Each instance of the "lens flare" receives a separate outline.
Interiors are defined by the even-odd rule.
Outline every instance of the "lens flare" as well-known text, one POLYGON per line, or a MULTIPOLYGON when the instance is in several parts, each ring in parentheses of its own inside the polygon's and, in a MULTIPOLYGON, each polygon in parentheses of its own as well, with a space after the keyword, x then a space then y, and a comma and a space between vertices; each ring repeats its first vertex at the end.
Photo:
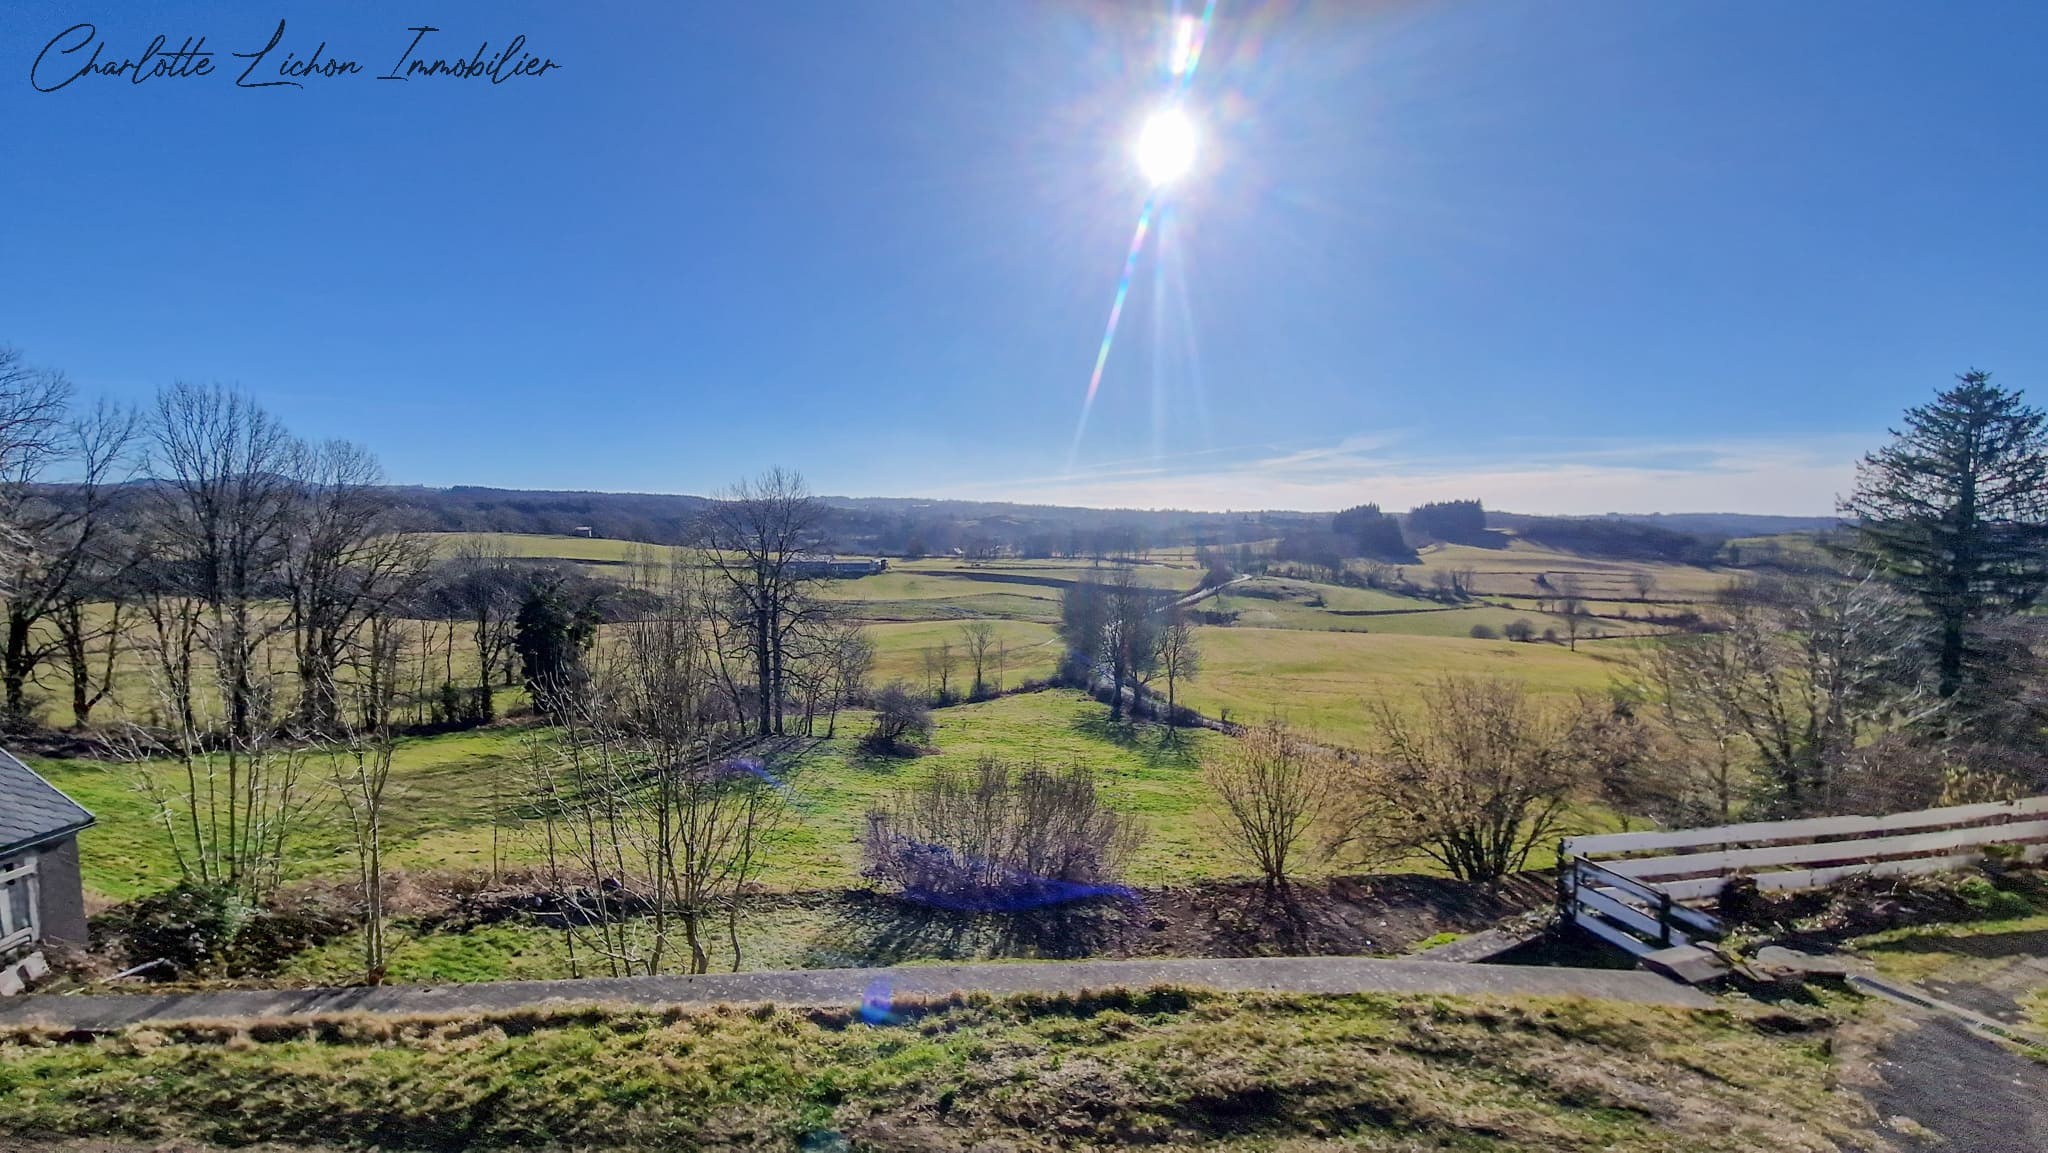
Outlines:
POLYGON ((1168 72, 1177 78, 1191 70, 1198 55, 1198 35, 1202 25, 1198 18, 1190 15, 1181 15, 1174 18, 1174 33, 1168 72))
POLYGON ((1176 106, 1159 110, 1148 119, 1140 132, 1136 150, 1137 162, 1146 179, 1155 186, 1169 185, 1183 177, 1193 166, 1197 149, 1197 133, 1194 123, 1183 110, 1176 106))
POLYGON ((1156 195, 1148 199, 1139 217, 1113 300, 1112 306, 1091 375, 1068 461, 1068 469, 1072 469, 1085 433, 1089 415, 1098 392, 1139 256, 1143 246, 1156 200, 1156 195))
POLYGON ((886 1025, 894 1021, 892 989, 886 979, 878 979, 870 984, 864 992, 859 1012, 862 1020, 872 1026, 886 1025))

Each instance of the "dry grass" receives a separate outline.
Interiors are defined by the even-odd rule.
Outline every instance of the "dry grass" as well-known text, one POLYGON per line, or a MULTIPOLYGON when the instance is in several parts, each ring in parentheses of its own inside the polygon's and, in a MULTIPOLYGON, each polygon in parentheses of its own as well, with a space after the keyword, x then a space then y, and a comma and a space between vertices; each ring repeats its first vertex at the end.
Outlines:
POLYGON ((969 997, 896 1007, 891 1021, 866 1025, 856 1011, 726 1007, 708 1010, 554 1009, 458 1018, 339 1018, 141 1028, 87 1041, 31 1030, 0 1031, 0 1133, 170 1140, 324 1142, 350 1147, 487 1149, 545 1145, 619 1149, 855 1146, 900 1149, 1160 1147, 1667 1151, 1830 1150, 1868 1123, 1858 1103, 1833 1090, 1832 1023, 1817 1013, 1664 1011, 1575 1001, 1482 1002, 1440 998, 1236 996, 1156 988, 1071 996, 969 997))

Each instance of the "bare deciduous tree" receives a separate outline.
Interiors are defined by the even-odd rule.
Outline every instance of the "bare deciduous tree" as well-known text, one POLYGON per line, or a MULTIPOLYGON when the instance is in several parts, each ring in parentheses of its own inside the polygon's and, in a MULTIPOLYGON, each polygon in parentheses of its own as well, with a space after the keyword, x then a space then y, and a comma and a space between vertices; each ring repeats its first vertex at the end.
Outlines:
POLYGON ((1901 596, 1870 576, 1848 579, 1817 575, 1761 580, 1726 592, 1717 615, 1718 631, 1668 641, 1650 672, 1672 732, 1688 742, 1739 742, 1745 760, 1754 765, 1758 798, 1769 811, 1788 816, 1847 811, 1863 807, 1845 780, 1857 774, 1862 751, 1876 736, 1933 715, 1941 707, 1927 672, 1925 626, 1901 596))
POLYGON ((334 733, 342 725, 342 694, 337 674, 360 647, 366 625, 418 587, 430 558, 423 540, 401 530, 391 499, 384 493, 382 469, 365 449, 342 440, 300 447, 294 459, 292 503, 280 573, 287 601, 299 689, 298 721, 306 733, 334 733))
POLYGON ((754 479, 741 481, 718 494, 703 523, 703 535, 713 567, 722 579, 725 595, 720 600, 728 626, 720 631, 741 645, 752 664, 756 732, 764 735, 782 732, 789 642, 813 608, 810 590, 815 578, 796 562, 815 545, 822 510, 799 474, 775 468, 754 479))
POLYGON ((582 957, 594 954, 613 975, 708 970, 721 917, 735 970, 742 964, 738 922, 787 803, 789 784, 760 758, 726 753, 737 732, 714 669, 719 657, 710 641, 711 596, 690 568, 678 565, 657 613, 628 624, 608 666, 599 671, 603 685, 565 713, 552 741, 532 741, 530 755, 546 871, 567 909, 563 921, 574 971, 584 972, 582 957))
POLYGON ((1645 569, 1639 569, 1632 572, 1629 579, 1631 586, 1635 591, 1638 599, 1647 602, 1657 587, 1657 580, 1655 574, 1645 569))
POLYGON ((1238 741, 1219 747, 1204 757, 1204 776, 1219 800, 1219 822, 1227 848, 1258 870, 1269 890, 1282 889, 1304 860, 1325 854, 1330 839, 1323 835, 1323 824, 1344 788, 1345 766, 1335 754, 1274 720, 1247 730, 1238 741))
POLYGON ((217 665, 229 731, 239 741, 246 741, 256 729, 260 646, 282 626, 282 619, 262 611, 289 542, 295 492, 292 477, 298 446, 282 425, 247 396, 218 387, 176 384, 158 394, 149 430, 153 444, 150 466, 159 481, 155 545, 166 562, 157 575, 183 581, 182 592, 206 606, 206 645, 217 665))
MULTIPOLYGON (((0 522, 12 527, 16 547, 0 552, 13 560, 0 582, 5 598, 5 640, 0 652, 0 683, 4 683, 6 715, 17 725, 28 722, 27 686, 51 657, 72 655, 71 641, 84 641, 86 603, 100 595, 107 578, 116 570, 110 503, 115 484, 126 476, 138 422, 133 411, 103 404, 74 418, 63 420, 42 449, 14 454, 15 471, 0 479, 0 522), (44 469, 59 464, 70 474, 61 492, 44 487, 44 469)), ((74 679, 73 705, 76 720, 80 700, 91 700, 74 679)), ((81 667, 74 660, 69 667, 75 678, 81 667)))
POLYGON ((943 641, 936 645, 927 646, 920 650, 921 663, 925 678, 927 698, 941 704, 949 702, 951 697, 950 685, 952 676, 958 662, 950 642, 943 641))
MULTIPOLYGON (((0 344, 0 478, 34 477, 58 451, 59 431, 73 391, 63 374, 30 365, 18 349, 0 344)), ((0 522, 0 568, 13 566, 12 553, 23 546, 20 531, 12 522, 0 522)))
POLYGON ((382 861, 384 808, 394 749, 388 733, 354 734, 326 748, 330 780, 348 816, 364 910, 363 935, 365 975, 370 984, 381 983, 386 965, 386 907, 382 861))
POLYGON ((827 738, 836 734, 836 718, 841 708, 865 699, 868 680, 876 660, 876 645, 865 629, 854 622, 843 622, 833 630, 830 655, 833 665, 833 689, 830 699, 827 738))
POLYGON ((1576 651, 1576 641, 1590 619, 1584 602, 1574 597, 1561 598, 1558 608, 1563 620, 1568 646, 1571 651, 1576 651))
POLYGON ((996 637, 996 628, 992 621, 978 620, 961 625, 963 645, 972 674, 972 682, 969 694, 970 699, 979 699, 988 693, 988 678, 996 637))
POLYGON ((477 682, 473 690, 472 715, 477 721, 488 723, 497 716, 492 677, 512 651, 515 621, 526 592, 525 583, 502 546, 477 543, 461 548, 444 569, 436 594, 469 624, 477 663, 477 682))
POLYGON ((1194 626, 1182 609, 1171 609, 1160 636, 1158 666, 1166 682, 1168 707, 1167 718, 1169 725, 1178 723, 1177 685, 1181 681, 1196 678, 1200 669, 1200 650, 1194 626))
POLYGON ((1568 646, 1572 651, 1576 651, 1576 642, 1587 621, 1587 613, 1583 580, 1578 574, 1568 572, 1558 574, 1550 582, 1557 594, 1556 601, 1557 612, 1563 617, 1568 646))
POLYGON ((1419 853, 1432 859, 1462 880, 1490 880, 1523 867, 1535 846, 1553 841, 1565 829, 1569 803, 1587 787, 1585 765, 1570 712, 1539 707, 1520 686, 1507 681, 1441 679, 1424 697, 1414 715, 1383 702, 1378 709, 1379 748, 1363 762, 1361 783, 1347 791, 1332 850, 1362 862, 1386 865, 1419 853))
POLYGON ((1058 630, 1068 649, 1064 674, 1083 683, 1091 692, 1106 678, 1111 695, 1111 719, 1121 721, 1127 698, 1134 698, 1157 668, 1161 627, 1157 612, 1159 598, 1141 583, 1133 565, 1119 565, 1108 581, 1082 580, 1067 589, 1062 598, 1062 620, 1058 630))

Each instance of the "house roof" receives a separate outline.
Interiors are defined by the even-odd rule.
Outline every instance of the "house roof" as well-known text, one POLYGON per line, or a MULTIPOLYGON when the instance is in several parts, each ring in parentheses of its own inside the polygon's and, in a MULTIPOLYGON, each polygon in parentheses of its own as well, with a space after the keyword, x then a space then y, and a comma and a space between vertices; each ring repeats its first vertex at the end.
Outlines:
POLYGON ((82 829, 93 823, 94 816, 10 754, 0 750, 0 852, 27 846, 82 829))

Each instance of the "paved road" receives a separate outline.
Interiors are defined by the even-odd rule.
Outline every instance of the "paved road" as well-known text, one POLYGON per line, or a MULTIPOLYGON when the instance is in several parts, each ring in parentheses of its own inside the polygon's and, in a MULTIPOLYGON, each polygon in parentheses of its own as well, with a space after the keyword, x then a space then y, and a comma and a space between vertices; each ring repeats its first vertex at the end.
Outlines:
POLYGON ((647 1005, 772 1002, 800 1006, 855 1006, 891 998, 934 997, 955 993, 1074 992, 1120 986, 1184 985, 1230 991, 1371 992, 1497 996, 1578 996, 1653 1005, 1708 1008, 1714 1001, 1699 992, 1646 972, 1478 965, 1428 961, 1327 957, 1059 962, 898 967, 449 985, 227 991, 165 994, 27 995, 0 1001, 0 1025, 33 1024, 98 1031, 149 1022, 217 1018, 248 1018, 347 1013, 460 1014, 570 1003, 621 1003, 647 1005))
POLYGON ((1887 1038, 1878 1048, 1874 1066, 1880 1082, 1865 1093, 1900 1150, 1940 1150, 1946 1153, 2017 1153, 2029 1150, 2048 1150, 2048 1068, 2003 1048, 1949 1018, 1927 1013, 1912 1013, 1913 1024, 1887 1038), (1901 1117, 1918 1125, 1918 1133, 1898 1133, 1901 1117))

